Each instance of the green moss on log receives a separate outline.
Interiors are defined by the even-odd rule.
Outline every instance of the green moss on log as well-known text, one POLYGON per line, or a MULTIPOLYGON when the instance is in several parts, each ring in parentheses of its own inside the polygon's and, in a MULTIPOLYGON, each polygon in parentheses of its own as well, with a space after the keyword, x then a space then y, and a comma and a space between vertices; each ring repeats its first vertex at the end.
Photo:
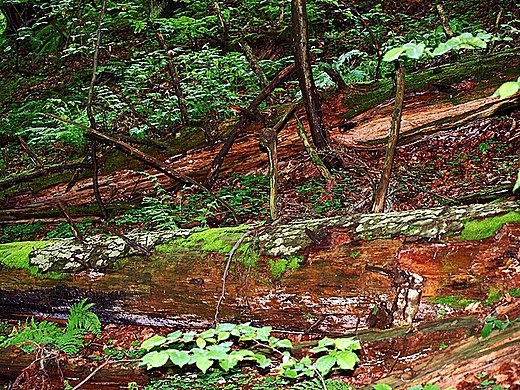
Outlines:
POLYGON ((464 229, 461 233, 459 238, 462 240, 476 240, 491 237, 503 224, 513 222, 520 222, 520 213, 512 211, 506 214, 479 220, 469 221, 464 224, 464 229))
POLYGON ((0 264, 6 267, 18 269, 25 269, 31 275, 42 278, 55 279, 59 279, 63 278, 65 274, 51 272, 44 275, 40 273, 37 266, 31 266, 29 263, 29 254, 35 249, 44 247, 49 241, 24 241, 14 243, 0 244, 0 264))

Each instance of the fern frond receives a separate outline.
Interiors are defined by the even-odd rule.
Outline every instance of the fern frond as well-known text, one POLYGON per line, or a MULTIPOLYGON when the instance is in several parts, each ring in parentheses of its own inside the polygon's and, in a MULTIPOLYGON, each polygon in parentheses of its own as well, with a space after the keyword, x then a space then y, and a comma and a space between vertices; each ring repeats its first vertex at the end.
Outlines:
POLYGON ((66 332, 68 333, 76 329, 83 329, 91 332, 98 337, 101 335, 101 324, 96 314, 88 311, 91 308, 96 304, 92 303, 86 303, 88 298, 86 298, 72 305, 70 310, 70 314, 67 321, 66 332))

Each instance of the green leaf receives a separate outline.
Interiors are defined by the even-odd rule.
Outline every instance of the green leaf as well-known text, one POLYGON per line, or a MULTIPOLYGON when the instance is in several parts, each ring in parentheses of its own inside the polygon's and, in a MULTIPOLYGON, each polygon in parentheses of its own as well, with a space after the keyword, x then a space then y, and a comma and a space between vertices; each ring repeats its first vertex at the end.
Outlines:
POLYGON ((231 356, 228 356, 228 358, 224 360, 220 360, 219 363, 220 367, 226 371, 228 371, 237 365, 239 361, 240 360, 231 356))
POLYGON ((283 375, 288 376, 286 377, 291 378, 293 379, 297 377, 298 376, 298 372, 293 369, 286 369, 283 371, 283 375))
POLYGON ((335 340, 335 347, 339 350, 348 350, 346 349, 352 350, 356 350, 361 348, 359 341, 352 338, 338 338, 336 339, 335 340))
POLYGON ((228 353, 222 350, 209 350, 206 356, 210 359, 217 360, 224 360, 228 358, 228 353))
POLYGON ((517 179, 513 188, 512 192, 515 193, 520 187, 520 170, 519 170, 517 175, 517 179))
POLYGON ((195 332, 187 332, 186 334, 185 332, 182 338, 182 341, 187 343, 193 341, 195 335, 197 335, 197 333, 195 332))
POLYGON ((333 355, 329 354, 321 357, 316 360, 315 365, 316 369, 323 375, 326 375, 333 368, 336 363, 336 357, 333 355))
POLYGON ((390 62, 398 59, 403 52, 405 52, 406 49, 403 47, 396 47, 398 48, 394 48, 386 52, 383 58, 383 61, 390 62))
POLYGON ((213 362, 213 361, 209 359, 206 355, 202 355, 197 359, 196 364, 196 366, 204 373, 212 366, 213 362))
POLYGON ((197 348, 198 347, 202 349, 204 349, 206 345, 206 340, 202 339, 204 338, 198 337, 196 341, 197 348))
POLYGON ((415 44, 410 42, 402 46, 406 49, 406 54, 408 58, 415 59, 419 59, 423 53, 425 48, 425 44, 423 43, 415 44))
POLYGON ((169 350, 164 351, 167 352, 172 363, 182 368, 182 367, 190 362, 190 355, 188 351, 181 351, 173 349, 169 349, 169 350))
POLYGON ((266 327, 259 328, 257 331, 257 338, 262 341, 268 341, 270 335, 272 331, 272 327, 268 326, 264 326, 266 327))
POLYGON ((486 338, 490 335, 492 331, 494 326, 492 322, 488 323, 482 328, 481 333, 482 338, 486 338))
POLYGON ((261 354, 254 354, 253 357, 257 362, 260 368, 267 368, 271 363, 271 359, 267 358, 265 355, 261 354))
POLYGON ((285 348, 289 349, 293 348, 292 342, 288 339, 281 339, 283 340, 279 340, 275 343, 275 347, 280 348, 285 348))
POLYGON ((203 332, 199 334, 199 338, 202 338, 206 340, 214 337, 216 332, 215 333, 215 329, 208 329, 208 330, 203 332))
POLYGON ((169 354, 164 351, 156 352, 158 351, 153 351, 148 353, 142 357, 142 363, 147 365, 147 369, 149 369, 164 366, 167 362, 169 358, 169 354))
POLYGON ((169 343, 173 343, 179 340, 182 335, 182 331, 178 331, 180 330, 176 331, 167 335, 167 338, 169 343))
POLYGON ((352 370, 355 366, 356 364, 359 360, 358 356, 353 352, 349 351, 341 351, 336 354, 336 358, 338 366, 342 369, 347 370, 352 370))
POLYGON ((165 337, 157 335, 155 335, 150 338, 146 340, 142 343, 141 347, 149 351, 151 349, 157 346, 163 345, 164 343, 168 341, 169 340, 165 337))
POLYGON ((433 54, 433 56, 439 56, 444 54, 450 51, 452 49, 445 43, 441 43, 434 49, 433 54))
POLYGON ((218 332, 217 341, 219 342, 228 339, 230 337, 231 333, 227 331, 223 331, 219 333, 218 332))
POLYGON ((506 98, 513 95, 517 93, 519 89, 519 82, 511 81, 503 84, 498 88, 492 96, 495 97, 500 96, 501 99, 506 98))
POLYGON ((374 384, 372 385, 374 389, 375 390, 392 390, 392 387, 386 384, 374 384))
POLYGON ((429 383, 425 385, 423 389, 426 390, 439 390, 441 389, 437 386, 430 383, 429 383))
POLYGON ((224 331, 229 332, 230 332, 238 326, 232 323, 222 323, 218 325, 217 326, 215 330, 218 332, 224 331))

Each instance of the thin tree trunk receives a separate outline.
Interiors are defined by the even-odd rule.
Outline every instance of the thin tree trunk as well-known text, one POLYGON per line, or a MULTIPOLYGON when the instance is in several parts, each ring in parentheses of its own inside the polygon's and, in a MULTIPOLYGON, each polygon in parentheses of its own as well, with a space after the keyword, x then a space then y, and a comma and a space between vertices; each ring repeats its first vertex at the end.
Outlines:
POLYGON ((384 209, 385 200, 387 193, 392 170, 393 162, 398 139, 399 135, 404 97, 405 77, 405 68, 403 64, 396 64, 396 83, 397 85, 395 102, 390 131, 387 145, 385 158, 380 180, 375 195, 372 210, 374 212, 382 212, 384 209))
POLYGON ((292 22, 294 33, 295 59, 302 96, 305 107, 312 139, 317 151, 327 153, 323 160, 328 168, 339 168, 341 165, 341 161, 331 153, 326 137, 326 132, 322 114, 321 101, 315 85, 312 73, 311 61, 309 49, 309 42, 306 7, 306 0, 292 0, 292 22))
POLYGON ((297 131, 307 152, 310 156, 311 160, 318 170, 323 178, 331 181, 332 177, 329 171, 323 162, 310 142, 306 133, 303 125, 297 116, 296 118, 297 124, 297 131))
POLYGON ((268 86, 269 82, 258 61, 249 44, 245 40, 239 43, 239 45, 242 49, 245 56, 249 63, 251 68, 257 77, 259 81, 261 88, 264 89, 268 86))
MULTIPOLYGON (((88 95, 87 108, 87 113, 91 128, 95 130, 97 129, 95 118, 92 111, 92 105, 96 75, 99 57, 99 49, 101 44, 102 34, 102 28, 106 7, 106 0, 103 0, 99 21, 97 33, 97 40, 94 54, 92 76, 88 95)), ((99 192, 98 174, 97 155, 97 142, 93 140, 91 147, 91 153, 93 168, 93 188, 95 197, 101 211, 105 220, 109 219, 109 216, 99 192)))
POLYGON ((449 20, 447 15, 441 2, 438 2, 436 5, 437 12, 439 13, 441 24, 445 33, 448 38, 453 38, 454 34, 449 24, 449 20))
POLYGON ((277 132, 272 128, 266 128, 260 135, 260 144, 266 148, 268 152, 269 162, 269 169, 270 191, 269 200, 270 212, 270 216, 273 221, 278 218, 278 212, 276 204, 277 198, 278 176, 277 140, 277 132))

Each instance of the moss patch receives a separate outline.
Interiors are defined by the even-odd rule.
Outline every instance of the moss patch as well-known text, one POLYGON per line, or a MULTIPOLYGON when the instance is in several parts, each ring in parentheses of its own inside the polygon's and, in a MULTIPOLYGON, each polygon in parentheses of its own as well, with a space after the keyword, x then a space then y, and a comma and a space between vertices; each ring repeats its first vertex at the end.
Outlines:
POLYGON ((483 219, 484 220, 466 222, 464 225, 464 229, 459 237, 462 240, 476 240, 486 238, 492 236, 503 224, 511 222, 520 222, 520 213, 514 212, 509 212, 509 213, 499 216, 483 219))
POLYGON ((23 242, 0 244, 0 262, 3 266, 11 268, 27 270, 29 274, 40 278, 57 279, 63 278, 66 274, 55 273, 51 272, 44 274, 39 273, 38 267, 29 265, 29 255, 33 249, 43 248, 49 241, 23 241, 23 242))
POLYGON ((207 229, 190 234, 187 238, 177 238, 166 244, 156 246, 157 252, 169 253, 173 252, 179 248, 195 249, 207 252, 216 252, 222 254, 226 254, 230 252, 233 246, 248 228, 245 224, 240 226, 232 227, 207 229))
POLYGON ((454 308, 465 308, 470 304, 479 301, 475 300, 466 298, 461 295, 452 295, 450 296, 430 298, 429 301, 433 303, 445 305, 454 308))

